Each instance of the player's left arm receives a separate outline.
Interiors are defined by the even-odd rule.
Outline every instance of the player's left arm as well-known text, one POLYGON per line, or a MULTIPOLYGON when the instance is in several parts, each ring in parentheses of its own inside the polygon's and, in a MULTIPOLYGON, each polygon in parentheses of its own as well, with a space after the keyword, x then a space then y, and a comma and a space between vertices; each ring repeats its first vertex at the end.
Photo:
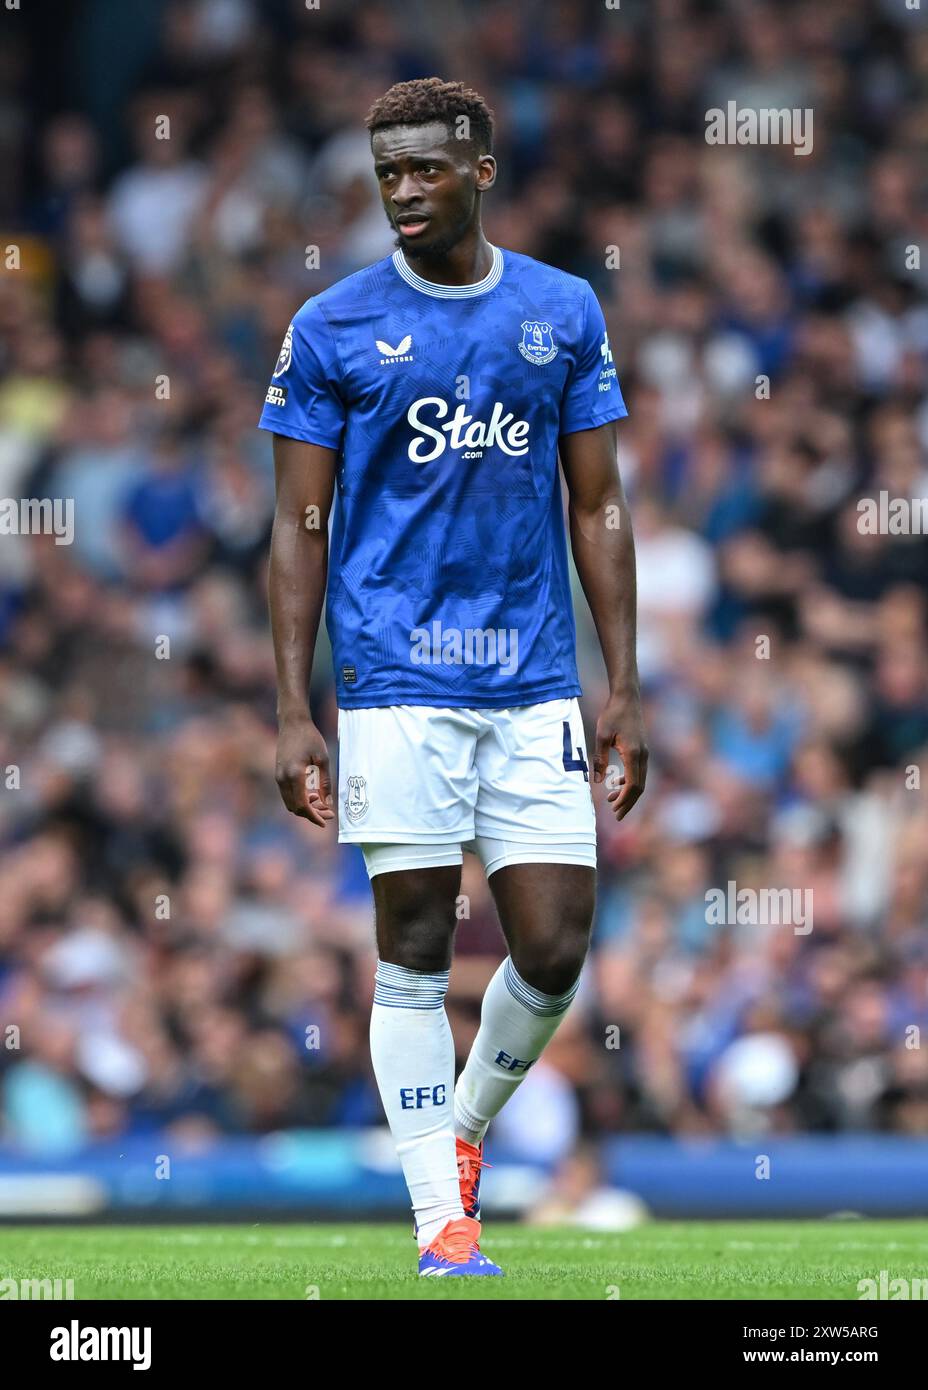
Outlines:
POLYGON ((636 651, 636 610, 637 606, 635 552, 631 520, 618 468, 616 452, 616 425, 614 421, 592 428, 561 435, 558 446, 569 495, 569 529, 572 552, 597 631, 607 671, 609 697, 597 720, 594 762, 594 782, 604 781, 611 747, 617 749, 625 772, 608 797, 618 821, 623 819, 643 793, 649 760, 641 706, 636 651))

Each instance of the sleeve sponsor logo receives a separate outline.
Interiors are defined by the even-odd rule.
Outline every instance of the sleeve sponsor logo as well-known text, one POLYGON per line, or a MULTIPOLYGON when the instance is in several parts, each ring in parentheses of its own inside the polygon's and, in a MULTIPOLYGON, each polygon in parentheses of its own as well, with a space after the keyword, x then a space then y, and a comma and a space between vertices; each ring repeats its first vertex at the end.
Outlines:
POLYGON ((280 350, 279 356, 273 374, 275 379, 286 372, 291 364, 293 336, 293 324, 291 323, 288 328, 280 350))

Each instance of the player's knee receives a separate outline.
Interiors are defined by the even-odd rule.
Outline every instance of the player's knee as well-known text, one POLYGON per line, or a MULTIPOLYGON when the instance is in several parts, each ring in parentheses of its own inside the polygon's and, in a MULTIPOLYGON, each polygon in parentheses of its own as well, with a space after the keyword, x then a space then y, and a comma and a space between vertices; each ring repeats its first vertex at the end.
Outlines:
POLYGON ((394 909, 387 915, 378 919, 378 936, 382 957, 411 970, 423 972, 434 972, 449 969, 455 921, 452 914, 424 906, 410 906, 406 911, 394 909))
POLYGON ((563 952, 558 958, 543 961, 533 962, 522 968, 516 967, 524 980, 535 989, 546 995, 559 996, 568 993, 580 975, 584 958, 583 954, 569 956, 563 952))
POLYGON ((460 869, 454 867, 425 873, 394 873, 375 876, 372 881, 375 896, 377 939, 381 958, 415 971, 430 972, 447 970, 450 965, 454 929, 456 924, 454 905, 460 869))
POLYGON ((543 993, 557 996, 566 993, 579 978, 589 946, 590 936, 590 922, 581 918, 574 918, 548 933, 542 935, 513 953, 514 966, 526 983, 543 993))
POLYGON ((425 973, 433 973, 446 970, 450 967, 451 955, 451 930, 444 933, 430 930, 413 931, 398 941, 394 948, 395 961, 407 969, 425 973))

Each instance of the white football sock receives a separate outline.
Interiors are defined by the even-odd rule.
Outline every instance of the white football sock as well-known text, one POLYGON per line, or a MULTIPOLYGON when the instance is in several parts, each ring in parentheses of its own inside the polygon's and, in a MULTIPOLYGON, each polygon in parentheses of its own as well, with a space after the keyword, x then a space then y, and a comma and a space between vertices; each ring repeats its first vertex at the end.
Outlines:
POLYGON ((371 1056, 379 1091, 399 1156, 415 1214, 420 1250, 429 1245, 448 1221, 463 1217, 456 1156, 453 1102, 455 1059, 453 1038, 443 1004, 450 971, 425 973, 378 961, 370 1031, 371 1056))
POLYGON ((554 1034, 577 991, 579 980, 563 995, 553 996, 534 989, 520 977, 508 956, 489 982, 482 1004, 480 1027, 455 1090, 454 1101, 455 1134, 475 1146, 482 1141, 489 1123, 515 1091, 554 1034))

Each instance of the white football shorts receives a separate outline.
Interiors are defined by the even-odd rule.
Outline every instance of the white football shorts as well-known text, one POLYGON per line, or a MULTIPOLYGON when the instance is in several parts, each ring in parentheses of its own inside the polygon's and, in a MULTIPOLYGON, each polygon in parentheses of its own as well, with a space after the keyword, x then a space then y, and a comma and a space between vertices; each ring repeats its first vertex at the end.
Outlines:
POLYGON ((489 873, 509 862, 543 862, 596 863, 595 820, 581 714, 577 698, 562 698, 509 709, 482 709, 402 705, 338 711, 338 795, 339 841, 362 844, 369 873, 461 862, 463 848, 477 852, 489 873))

